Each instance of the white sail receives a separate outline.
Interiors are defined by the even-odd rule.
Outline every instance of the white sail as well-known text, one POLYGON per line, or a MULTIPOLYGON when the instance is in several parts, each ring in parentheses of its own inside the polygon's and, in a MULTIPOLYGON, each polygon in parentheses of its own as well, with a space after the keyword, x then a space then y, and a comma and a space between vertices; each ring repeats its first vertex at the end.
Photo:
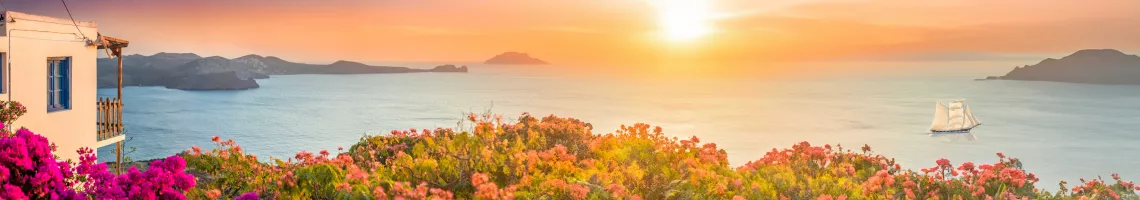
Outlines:
POLYGON ((946 129, 946 127, 948 120, 948 110, 946 106, 941 103, 937 103, 936 106, 934 118, 931 126, 931 130, 942 130, 946 129))
POLYGON ((957 130, 964 129, 968 120, 966 119, 965 112, 963 112, 963 102, 959 101, 955 101, 950 103, 948 107, 949 111, 947 112, 949 113, 947 125, 947 129, 953 130, 957 130))
POLYGON ((968 125, 967 128, 972 128, 977 126, 981 123, 980 122, 972 113, 969 106, 967 105, 965 105, 964 112, 967 119, 969 123, 969 127, 968 125))
POLYGON ((934 120, 931 127, 931 131, 962 131, 971 129, 981 124, 973 114, 968 105, 965 104, 964 101, 954 101, 948 105, 944 105, 940 103, 937 104, 935 114, 934 120))

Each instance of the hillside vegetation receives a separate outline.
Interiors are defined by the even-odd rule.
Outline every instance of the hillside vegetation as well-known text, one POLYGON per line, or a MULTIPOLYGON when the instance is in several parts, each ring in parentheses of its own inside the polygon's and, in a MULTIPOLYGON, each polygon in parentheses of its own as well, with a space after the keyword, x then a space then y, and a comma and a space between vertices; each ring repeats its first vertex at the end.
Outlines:
MULTIPOLYGON (((642 124, 626 126, 611 134, 593 134, 591 124, 574 119, 551 116, 539 118, 523 113, 516 123, 503 123, 499 117, 471 115, 463 131, 447 129, 394 131, 387 135, 367 136, 347 149, 339 148, 336 156, 324 150, 317 153, 299 152, 292 158, 261 161, 233 141, 214 136, 215 148, 207 150, 194 146, 182 154, 154 161, 143 171, 132 166, 121 175, 112 174, 107 164, 98 163, 90 148, 79 149, 80 161, 55 161, 54 144, 44 137, 22 127, 13 133, 0 124, 0 199, 405 199, 1140 199, 1134 192, 1140 188, 1114 174, 1112 180, 1084 179, 1072 187, 1060 182, 1055 194, 1038 188, 1035 174, 1023 171, 1021 161, 999 154, 993 164, 953 163, 941 158, 919 171, 903 169, 890 158, 875 154, 869 146, 853 149, 830 145, 816 146, 803 142, 786 149, 774 149, 758 159, 737 167, 729 167, 726 152, 713 143, 703 143, 697 138, 682 139, 666 137, 660 128, 642 124)), ((27 111, 19 102, 0 102, 0 123, 9 124, 27 111)))
POLYGON ((242 151, 241 147, 230 140, 214 139, 218 146, 209 151, 194 146, 183 155, 192 174, 202 174, 198 185, 187 196, 199 198, 230 198, 241 194, 282 199, 662 199, 1139 199, 1134 192, 1140 188, 1115 176, 1113 180, 1089 179, 1070 187, 1063 182, 1052 187, 1056 194, 1038 188, 1036 175, 1023 170, 1021 161, 998 153, 995 163, 952 163, 945 159, 938 159, 919 171, 903 169, 890 158, 875 154, 868 145, 855 149, 828 145, 816 146, 803 142, 786 149, 774 149, 759 159, 737 167, 729 166, 726 153, 714 143, 704 143, 695 137, 684 139, 665 137, 662 128, 639 123, 608 134, 593 134, 591 124, 574 119, 551 116, 540 118, 525 114, 514 123, 503 123, 500 117, 471 115, 464 131, 446 129, 394 131, 390 134, 364 137, 356 144, 334 155, 327 151, 312 153, 302 151, 292 158, 264 162, 242 151))

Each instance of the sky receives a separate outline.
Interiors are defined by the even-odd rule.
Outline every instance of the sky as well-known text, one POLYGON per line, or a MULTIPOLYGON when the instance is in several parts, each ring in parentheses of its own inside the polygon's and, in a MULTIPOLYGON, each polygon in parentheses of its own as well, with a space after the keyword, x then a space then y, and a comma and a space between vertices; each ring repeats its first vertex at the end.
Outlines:
MULTIPOLYGON (((609 64, 685 62, 741 63, 859 59, 884 60, 986 60, 1021 55, 1061 55, 1088 48, 1116 48, 1134 54, 1140 52, 1140 1, 1132 0, 966 0, 944 1, 881 0, 450 0, 117 0, 70 0, 68 4, 76 20, 97 21, 101 33, 130 40, 131 45, 127 52, 147 55, 159 52, 191 52, 232 58, 249 54, 272 55, 292 60, 318 63, 345 60, 380 62, 481 61, 506 51, 526 52, 538 58, 557 63, 605 63, 609 64)), ((6 8, 17 11, 61 17, 68 16, 60 2, 49 0, 6 0, 6 8)))

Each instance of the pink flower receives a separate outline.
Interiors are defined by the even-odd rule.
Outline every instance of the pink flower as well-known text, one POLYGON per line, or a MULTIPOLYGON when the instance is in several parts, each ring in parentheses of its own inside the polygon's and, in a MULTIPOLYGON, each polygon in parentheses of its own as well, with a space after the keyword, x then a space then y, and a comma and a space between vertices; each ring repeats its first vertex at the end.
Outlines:
POLYGON ((385 192, 384 188, 380 186, 376 186, 373 190, 373 197, 376 199, 387 199, 387 195, 385 192))
POLYGON ((220 137, 218 136, 212 136, 211 140, 214 142, 220 142, 220 137))
POLYGON ((974 164, 971 162, 964 162, 966 163, 962 163, 960 167, 957 168, 960 170, 966 171, 970 171, 974 170, 974 164))
POLYGON ((943 158, 938 160, 937 161, 936 163, 940 166, 950 166, 950 161, 947 159, 943 158))

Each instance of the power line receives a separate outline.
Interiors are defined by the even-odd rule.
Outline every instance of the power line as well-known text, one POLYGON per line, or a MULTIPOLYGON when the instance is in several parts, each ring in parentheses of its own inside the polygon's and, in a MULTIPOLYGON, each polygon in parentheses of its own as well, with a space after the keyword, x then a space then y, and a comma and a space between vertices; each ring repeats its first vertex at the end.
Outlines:
POLYGON ((71 20, 73 25, 75 26, 78 32, 82 35, 85 40, 89 40, 89 38, 85 36, 85 34, 81 31, 73 17, 67 5, 65 0, 61 0, 61 1, 71 20))

